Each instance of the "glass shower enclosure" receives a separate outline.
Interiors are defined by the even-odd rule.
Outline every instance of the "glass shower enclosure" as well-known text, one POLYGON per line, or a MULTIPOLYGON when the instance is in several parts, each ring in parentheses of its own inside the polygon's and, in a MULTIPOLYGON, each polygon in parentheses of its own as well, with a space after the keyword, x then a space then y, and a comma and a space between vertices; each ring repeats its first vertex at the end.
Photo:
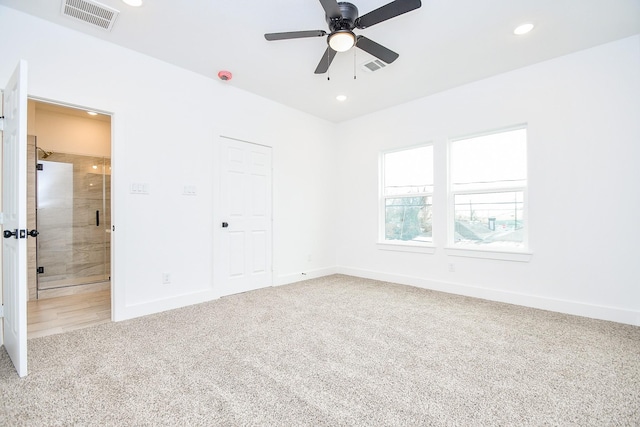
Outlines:
POLYGON ((110 202, 111 196, 110 159, 103 157, 97 157, 60 153, 53 153, 37 148, 38 156, 36 178, 36 220, 39 233, 37 240, 38 291, 110 281, 110 253, 111 221, 110 202))

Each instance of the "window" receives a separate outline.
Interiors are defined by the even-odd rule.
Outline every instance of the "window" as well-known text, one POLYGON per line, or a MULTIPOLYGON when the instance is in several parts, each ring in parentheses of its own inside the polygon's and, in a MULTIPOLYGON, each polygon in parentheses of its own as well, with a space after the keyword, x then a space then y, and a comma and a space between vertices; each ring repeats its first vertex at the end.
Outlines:
POLYGON ((398 243, 423 244, 432 242, 432 204, 433 182, 433 147, 429 145, 396 151, 383 153, 381 157, 382 178, 381 193, 381 241, 388 243, 398 243))
POLYGON ((527 185, 526 128, 519 128, 480 136, 456 140, 450 142, 450 242, 455 248, 471 249, 526 250, 526 191, 527 185))

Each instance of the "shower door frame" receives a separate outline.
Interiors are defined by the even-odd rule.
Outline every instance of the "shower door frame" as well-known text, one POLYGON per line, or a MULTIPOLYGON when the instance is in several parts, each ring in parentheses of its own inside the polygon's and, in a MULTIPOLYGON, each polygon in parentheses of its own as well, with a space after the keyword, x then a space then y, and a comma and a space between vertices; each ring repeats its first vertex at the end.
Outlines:
MULTIPOLYGON (((36 255, 38 271, 36 282, 36 291, 39 298, 41 292, 109 282, 111 274, 110 268, 111 254, 110 230, 111 174, 107 171, 112 160, 106 157, 56 152, 48 152, 42 147, 36 146, 36 217, 37 227, 40 233, 36 255), (42 186, 46 185, 44 177, 51 177, 55 167, 64 174, 48 180, 47 184, 54 188, 66 184, 68 191, 55 192, 49 200, 42 197, 42 186), (45 199, 49 204, 57 202, 58 206, 48 207, 46 217, 50 227, 43 225, 44 209, 40 205, 45 199), (48 251, 53 249, 53 241, 58 248, 67 248, 58 260, 48 251), (108 221, 109 228, 92 229, 94 221, 96 227, 100 227, 100 211, 102 215, 102 221, 108 221), (91 247, 101 251, 101 255, 96 257, 91 247), (94 218, 90 210, 99 207, 94 218), (58 222, 51 225, 51 220, 57 216, 58 222), (54 153, 58 158, 47 160, 54 153), (77 260, 84 256, 85 264, 77 260), (48 260, 43 262, 45 250, 48 260), (69 169, 65 175, 63 165, 69 169), (40 245, 47 245, 47 249, 42 249, 40 245), (38 158, 41 152, 45 154, 42 158, 38 158), (63 215, 57 215, 60 210, 63 215), (84 276, 80 273, 84 269, 84 276), (63 204, 65 199, 68 205, 63 204), (93 262, 89 259, 93 256, 93 262), (91 269, 95 270, 90 274, 91 269)), ((75 290, 66 289, 71 292, 75 290)))

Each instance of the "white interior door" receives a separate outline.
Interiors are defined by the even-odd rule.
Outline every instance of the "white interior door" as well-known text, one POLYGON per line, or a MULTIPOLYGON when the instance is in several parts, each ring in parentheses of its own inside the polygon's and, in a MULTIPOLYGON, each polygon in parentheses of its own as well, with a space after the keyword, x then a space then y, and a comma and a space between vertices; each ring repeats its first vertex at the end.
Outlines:
POLYGON ((221 269, 219 273, 221 294, 226 295, 272 286, 272 169, 271 148, 228 138, 219 137, 220 149, 218 170, 220 174, 220 223, 216 225, 220 242, 218 256, 219 262, 215 262, 215 268, 221 269))
POLYGON ((3 93, 3 110, 4 120, 2 162, 3 166, 2 179, 3 255, 3 303, 4 307, 3 330, 4 343, 6 350, 14 364, 19 376, 27 376, 27 282, 26 257, 27 253, 26 234, 26 176, 27 114, 27 63, 21 60, 3 93))

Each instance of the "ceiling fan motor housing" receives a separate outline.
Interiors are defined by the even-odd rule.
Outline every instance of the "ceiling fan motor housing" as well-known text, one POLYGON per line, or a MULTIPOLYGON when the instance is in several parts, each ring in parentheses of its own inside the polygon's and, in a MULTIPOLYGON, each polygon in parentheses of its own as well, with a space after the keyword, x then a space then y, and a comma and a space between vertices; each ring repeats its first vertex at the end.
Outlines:
POLYGON ((394 62, 400 56, 391 50, 361 35, 356 36, 352 31, 356 28, 361 30, 391 19, 421 7, 421 0, 393 0, 386 4, 361 16, 356 6, 349 2, 339 2, 335 0, 318 0, 325 12, 325 19, 331 32, 327 35, 327 31, 319 30, 294 31, 274 33, 265 33, 264 38, 269 41, 327 36, 328 46, 316 69, 314 74, 322 74, 327 72, 329 67, 337 53, 347 51, 354 47, 358 48, 377 58, 386 64, 394 62))
POLYGON ((355 22, 358 17, 358 10, 356 6, 350 3, 346 2, 339 2, 338 4, 341 14, 341 18, 333 18, 326 16, 326 20, 331 31, 332 32, 343 30, 351 30, 355 28, 355 22))

